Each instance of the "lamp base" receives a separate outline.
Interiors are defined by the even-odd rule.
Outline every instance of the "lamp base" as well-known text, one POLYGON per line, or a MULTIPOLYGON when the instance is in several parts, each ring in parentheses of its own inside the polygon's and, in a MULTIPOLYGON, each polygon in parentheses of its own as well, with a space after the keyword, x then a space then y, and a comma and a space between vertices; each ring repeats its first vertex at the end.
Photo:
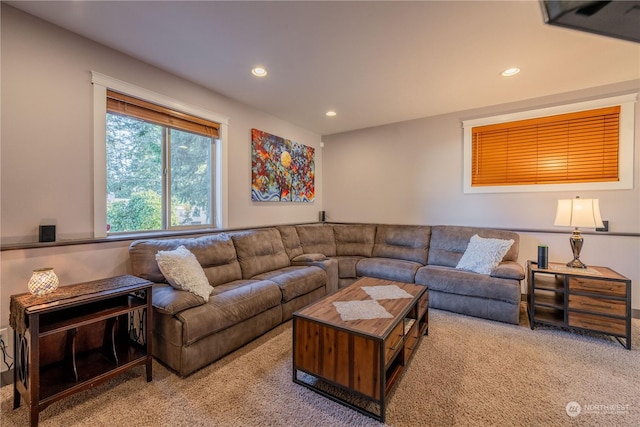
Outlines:
POLYGON ((569 267, 573 268, 577 268, 586 269, 587 267, 587 265, 586 265, 578 259, 573 259, 573 260, 567 263, 566 265, 569 267))
POLYGON ((568 267, 585 269, 588 267, 580 261, 579 257, 583 244, 583 239, 580 232, 576 226, 573 232, 572 236, 570 238, 570 242, 574 258, 573 260, 566 264, 568 267))

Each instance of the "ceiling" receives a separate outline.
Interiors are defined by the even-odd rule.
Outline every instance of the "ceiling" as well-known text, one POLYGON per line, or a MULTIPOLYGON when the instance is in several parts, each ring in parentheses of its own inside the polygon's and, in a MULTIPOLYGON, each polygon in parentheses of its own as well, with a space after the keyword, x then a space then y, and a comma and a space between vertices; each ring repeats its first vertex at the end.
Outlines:
POLYGON ((640 78, 640 44, 579 31, 546 25, 538 1, 370 1, 284 1, 280 2, 214 1, 75 1, 7 1, 10 5, 258 109, 322 135, 589 88, 640 78), (262 78, 252 77, 250 70, 257 65, 265 67, 269 74, 262 78), (522 71, 513 77, 503 77, 499 74, 508 67, 519 67, 522 71), (326 110, 336 110, 337 117, 325 117, 326 110))

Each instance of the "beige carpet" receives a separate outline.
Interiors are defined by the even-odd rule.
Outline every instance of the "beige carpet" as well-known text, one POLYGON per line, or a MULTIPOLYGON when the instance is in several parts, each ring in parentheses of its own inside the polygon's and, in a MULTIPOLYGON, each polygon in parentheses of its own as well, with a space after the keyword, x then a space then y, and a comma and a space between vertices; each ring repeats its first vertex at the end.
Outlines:
MULTIPOLYGON (((523 318, 520 326, 502 324, 431 309, 429 335, 424 338, 388 405, 387 424, 393 426, 640 426, 640 320, 633 320, 634 348, 629 352, 616 342, 541 328, 531 331, 523 318), (580 404, 580 413, 574 417, 567 416, 567 406, 571 401, 580 404)), ((181 379, 154 361, 154 382, 145 383, 142 367, 96 388, 56 403, 43 411, 40 417, 40 426, 357 426, 381 425, 376 421, 292 383, 291 362, 291 322, 287 322, 229 356, 185 379, 181 379)), ((3 427, 28 425, 28 413, 25 406, 12 411, 12 386, 0 388, 1 423, 3 427)))

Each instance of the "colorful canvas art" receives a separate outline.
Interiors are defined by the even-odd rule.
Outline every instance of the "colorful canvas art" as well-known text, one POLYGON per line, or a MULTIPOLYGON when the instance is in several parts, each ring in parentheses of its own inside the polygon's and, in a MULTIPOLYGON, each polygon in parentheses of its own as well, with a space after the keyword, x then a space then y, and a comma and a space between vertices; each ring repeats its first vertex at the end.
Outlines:
POLYGON ((252 201, 313 202, 315 198, 315 149, 256 129, 252 129, 252 201))

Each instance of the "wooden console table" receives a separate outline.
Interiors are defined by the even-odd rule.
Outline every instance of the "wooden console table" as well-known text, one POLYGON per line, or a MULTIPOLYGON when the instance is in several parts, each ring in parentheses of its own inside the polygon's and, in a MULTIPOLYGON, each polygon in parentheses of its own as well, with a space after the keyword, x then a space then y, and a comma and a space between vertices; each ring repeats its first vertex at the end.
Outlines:
POLYGON ((50 294, 38 297, 27 293, 11 296, 11 312, 10 323, 14 331, 14 409, 19 408, 22 396, 30 409, 30 426, 38 426, 39 412, 54 402, 77 392, 91 388, 137 365, 146 365, 146 380, 152 381, 151 321, 152 311, 152 282, 128 275, 62 287, 50 294))

